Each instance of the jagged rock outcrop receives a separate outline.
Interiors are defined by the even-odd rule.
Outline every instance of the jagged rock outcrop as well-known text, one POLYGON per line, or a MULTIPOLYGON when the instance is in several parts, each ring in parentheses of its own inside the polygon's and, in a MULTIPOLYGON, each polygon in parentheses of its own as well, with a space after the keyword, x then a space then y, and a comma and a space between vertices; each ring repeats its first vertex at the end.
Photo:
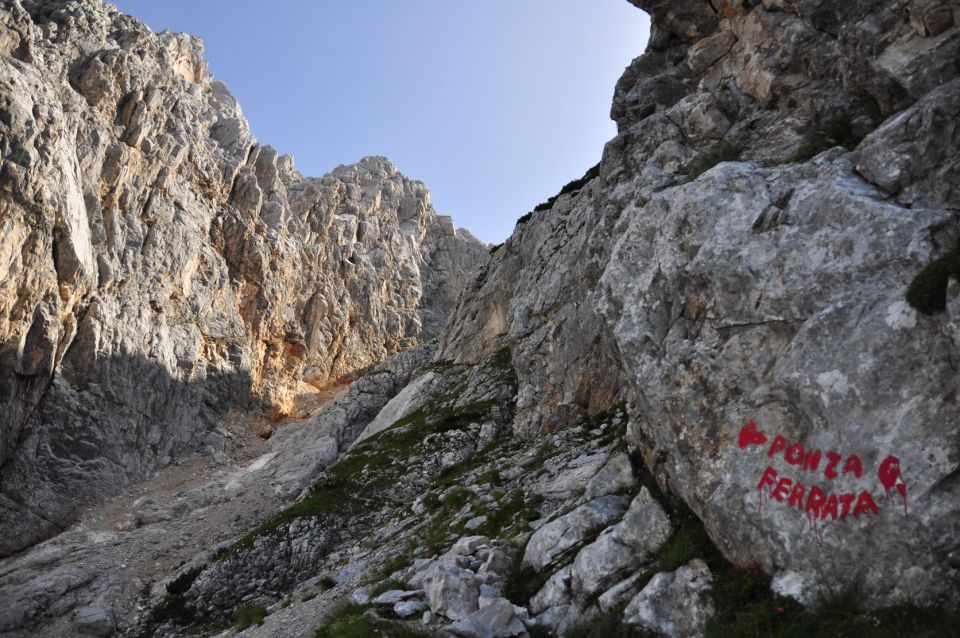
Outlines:
MULTIPOLYGON (((699 636, 748 596, 765 597, 767 615, 802 613, 778 592, 810 605, 825 593, 853 591, 864 605, 960 605, 960 499, 956 362, 960 340, 956 252, 925 275, 946 290, 944 312, 919 313, 905 295, 923 266, 957 245, 960 87, 960 5, 922 0, 820 2, 813 0, 630 0, 654 18, 649 50, 628 67, 615 92, 611 115, 619 127, 599 166, 527 217, 472 281, 450 317, 431 364, 422 350, 408 352, 367 373, 299 428, 282 427, 270 442, 272 451, 235 472, 166 498, 136 500, 118 532, 81 527, 0 564, 9 605, 0 616, 0 629, 19 635, 76 630, 171 636, 224 630, 238 609, 269 614, 248 636, 301 636, 322 625, 347 597, 362 607, 344 621, 382 633, 398 622, 442 635, 521 635, 528 630, 561 632, 600 614, 667 635, 699 636), (163 576, 136 596, 143 580, 108 561, 124 557, 148 574, 141 548, 159 542, 163 576), (168 528, 188 539, 208 515, 221 527, 203 550, 155 540, 168 528), (244 518, 231 520, 226 491, 245 498, 244 518)), ((48 249, 1 250, 9 271, 32 258, 31 287, 51 294, 1 308, 18 345, 3 352, 18 373, 9 383, 16 416, 85 424, 67 411, 135 395, 134 383, 152 381, 137 415, 160 415, 182 435, 208 433, 218 420, 197 407, 231 394, 255 396, 289 412, 300 380, 333 379, 431 334, 481 251, 432 215, 423 191, 376 158, 311 181, 251 141, 234 103, 197 68, 190 39, 149 35, 130 20, 80 2, 59 10, 20 0, 3 17, 0 42, 13 78, 45 80, 34 61, 79 60, 61 75, 85 97, 61 98, 56 120, 75 126, 58 144, 95 130, 123 150, 112 194, 11 211, 50 210, 48 249), (151 315, 97 332, 98 343, 139 345, 143 333, 157 353, 182 341, 167 316, 190 318, 185 298, 204 303, 195 327, 221 331, 211 359, 189 359, 174 391, 139 362, 103 368, 94 387, 80 386, 84 322, 100 318, 100 305, 68 321, 89 298, 124 319, 119 290, 131 285, 146 302, 177 264, 142 260, 153 253, 141 210, 143 167, 131 161, 164 148, 158 131, 179 124, 209 130, 179 161, 152 198, 190 197, 165 224, 200 224, 197 254, 210 256, 207 273, 151 315), (145 67, 158 87, 191 82, 171 123, 156 122, 158 98, 136 81, 145 67), (84 218, 111 210, 111 228, 126 229, 121 253, 84 218), (116 74, 131 55, 164 62, 116 74), (168 406, 156 389, 193 401, 168 406), (199 429, 188 417, 199 409, 207 420, 199 429), (114 100, 140 89, 133 106, 114 100), (118 49, 101 55, 87 39, 118 49)), ((40 114, 12 105, 0 122, 20 136, 0 181, 29 193, 26 167, 55 165, 57 154, 30 153, 40 114)), ((144 468, 197 442, 171 443, 156 425, 144 468)), ((26 490, 34 470, 7 465, 4 476, 26 490)), ((83 196, 88 164, 80 160, 74 181, 83 196)), ((82 476, 110 476, 91 459, 82 476)), ((66 441, 82 451, 87 429, 66 441)), ((176 371, 176 349, 159 367, 176 371)), ((29 228, 5 221, 11 238, 29 228)))
POLYGON ((296 414, 301 400, 328 384, 434 336, 467 276, 486 258, 486 247, 433 211, 426 187, 403 176, 384 158, 368 158, 318 179, 299 175, 291 159, 255 142, 235 100, 207 71, 200 40, 184 35, 154 34, 136 20, 96 1, 5 0, 0 8, 0 392, 0 556, 63 529, 79 509, 187 454, 223 450, 222 420, 228 410, 263 405, 276 416, 296 414))
POLYGON ((955 359, 953 301, 945 314, 924 317, 905 301, 907 288, 926 263, 952 246, 958 236, 957 209, 960 7, 957 2, 723 2, 630 0, 652 15, 653 30, 647 53, 632 63, 617 86, 612 112, 620 133, 607 145, 597 176, 522 221, 466 294, 442 343, 441 356, 464 361, 487 349, 511 347, 520 382, 516 431, 551 430, 626 398, 631 409, 631 436, 662 486, 688 503, 726 556, 740 565, 754 562, 811 599, 826 590, 857 586, 869 604, 958 602, 960 530, 955 359))

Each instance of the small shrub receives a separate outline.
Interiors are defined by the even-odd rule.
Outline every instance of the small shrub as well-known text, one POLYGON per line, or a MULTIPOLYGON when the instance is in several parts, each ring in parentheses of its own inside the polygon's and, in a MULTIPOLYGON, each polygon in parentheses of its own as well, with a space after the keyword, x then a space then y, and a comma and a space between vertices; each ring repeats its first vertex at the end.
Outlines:
POLYGON ((950 252, 927 265, 912 281, 905 296, 910 305, 923 314, 932 315, 943 311, 946 306, 946 293, 950 277, 960 280, 960 241, 958 241, 950 252))
POLYGON ((843 146, 849 150, 853 150, 862 140, 865 135, 862 130, 854 128, 852 122, 852 117, 847 113, 843 112, 835 115, 828 119, 825 124, 823 130, 824 136, 834 143, 843 146))
POLYGON ((501 474, 498 469, 494 469, 480 475, 478 478, 478 483, 483 484, 498 485, 502 480, 501 474))
POLYGON ((456 511, 460 509, 466 504, 473 499, 474 494, 470 489, 463 487, 456 487, 446 494, 441 500, 444 509, 451 511, 456 511))
POLYGON ((834 115, 826 120, 822 128, 812 140, 801 145, 790 160, 793 163, 804 162, 809 160, 824 151, 835 146, 842 146, 852 151, 862 140, 865 136, 867 131, 854 127, 852 123, 853 119, 850 114, 843 112, 834 115))
POLYGON ((555 635, 550 628, 544 625, 537 624, 533 624, 526 627, 529 638, 551 638, 555 635))
POLYGON ((190 624, 195 618, 196 614, 196 610, 186 602, 182 595, 168 595, 151 611, 151 624, 157 625, 165 623, 169 623, 182 626, 190 624))
POLYGON ((422 503, 426 511, 434 511, 439 507, 440 503, 439 497, 437 493, 430 491, 425 494, 422 503))
POLYGON ((327 574, 319 579, 318 583, 318 587, 321 591, 325 591, 329 590, 333 588, 337 585, 337 581, 332 577, 327 574))
MULTIPOLYGON (((571 194, 580 190, 588 183, 600 175, 600 162, 589 169, 583 176, 568 183, 562 188, 558 194, 539 204, 535 207, 533 212, 538 212, 551 209, 559 197, 567 194, 571 194)), ((527 213, 517 220, 517 226, 527 222, 531 217, 533 213, 527 213)))
POLYGON ((243 607, 236 610, 233 617, 234 626, 237 630, 242 631, 254 625, 262 625, 266 616, 268 615, 267 609, 263 606, 257 605, 258 606, 243 607))
POLYGON ((544 585, 552 574, 548 572, 539 573, 532 567, 522 563, 522 552, 504 579, 503 590, 503 595, 514 604, 528 606, 530 600, 544 585))
POLYGON ((741 146, 727 142, 720 142, 712 147, 707 151, 696 157, 691 163, 689 167, 687 177, 688 181, 692 181, 705 172, 722 162, 735 161, 739 159, 743 149, 741 146))
POLYGON ((792 163, 802 163, 808 161, 831 147, 821 136, 813 141, 807 142, 801 145, 794 154, 789 161, 792 163))
POLYGON ((201 572, 203 568, 197 567, 182 574, 166 585, 167 594, 151 612, 151 623, 155 624, 170 623, 177 625, 186 625, 193 622, 197 612, 186 600, 185 595, 201 572))
POLYGON ((166 585, 167 592, 171 595, 183 595, 188 591, 202 570, 200 566, 178 576, 166 585))

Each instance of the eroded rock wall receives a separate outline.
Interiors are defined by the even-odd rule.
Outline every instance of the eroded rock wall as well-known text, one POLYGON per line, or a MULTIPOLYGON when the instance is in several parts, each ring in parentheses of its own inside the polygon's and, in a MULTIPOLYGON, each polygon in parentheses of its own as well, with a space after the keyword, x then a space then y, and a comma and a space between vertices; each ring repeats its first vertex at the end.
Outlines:
POLYGON ((690 504, 722 551, 737 564, 760 563, 781 590, 809 600, 826 591, 858 586, 872 604, 957 602, 960 530, 956 396, 955 286, 951 285, 946 313, 925 317, 905 302, 911 279, 956 241, 960 88, 960 6, 955 2, 666 2, 630 0, 652 15, 653 29, 647 52, 628 67, 615 92, 612 114, 620 133, 606 146, 598 177, 521 222, 458 307, 439 356, 460 361, 509 344, 520 381, 516 430, 529 432, 562 427, 578 414, 606 409, 620 397, 630 402, 632 442, 639 446, 660 483, 690 504))
POLYGON ((3 415, 0 419, 0 556, 63 528, 80 508, 184 455, 200 451, 215 454, 223 449, 222 419, 230 409, 263 407, 275 416, 297 413, 302 400, 317 389, 435 335, 466 277, 486 259, 486 247, 433 210, 426 186, 405 177, 384 158, 368 158, 319 178, 303 177, 290 158, 257 143, 228 89, 209 75, 199 39, 168 33, 156 35, 138 21, 96 1, 5 0, 0 7, 0 393, 3 415))

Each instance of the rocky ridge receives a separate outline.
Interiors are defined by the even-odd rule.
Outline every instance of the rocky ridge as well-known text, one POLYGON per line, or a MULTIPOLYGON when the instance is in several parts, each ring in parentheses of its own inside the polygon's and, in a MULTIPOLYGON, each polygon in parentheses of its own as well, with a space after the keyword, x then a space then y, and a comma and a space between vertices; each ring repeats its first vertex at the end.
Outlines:
POLYGON ((261 407, 273 418, 303 415, 319 391, 394 354, 435 337, 466 278, 486 257, 486 247, 433 210, 426 186, 405 177, 384 158, 368 158, 318 179, 301 176, 289 158, 255 142, 233 96, 207 72, 200 41, 185 35, 154 34, 138 21, 98 2, 11 1, 3 3, 0 42, 0 135, 2 139, 0 279, 0 385, 3 402, 0 443, 1 556, 66 528, 79 510, 177 460, 196 453, 222 454, 225 448, 224 417, 261 407))
POLYGON ((612 112, 620 134, 608 144, 596 176, 524 219, 465 294, 443 338, 441 356, 465 363, 492 349, 511 347, 519 379, 517 432, 552 430, 625 399, 632 417, 628 438, 641 452, 663 488, 688 503, 726 556, 738 564, 760 563, 780 587, 810 601, 821 591, 857 584, 872 603, 957 601, 960 540, 957 535, 957 447, 952 300, 941 315, 922 315, 905 300, 912 279, 956 241, 960 83, 956 63, 960 38, 956 2, 635 2, 652 15, 653 31, 647 52, 631 64, 616 88, 612 112))
POLYGON ((416 350, 374 368, 305 423, 280 426, 265 455, 188 490, 132 506, 133 519, 112 537, 81 527, 0 564, 10 605, 0 627, 13 635, 78 631, 92 635, 150 635, 339 636, 346 632, 454 636, 582 635, 585 630, 675 636, 823 631, 886 635, 954 635, 960 568, 957 558, 956 294, 950 248, 957 240, 960 7, 926 0, 881 2, 630 0, 654 19, 648 51, 629 66, 615 91, 612 116, 620 128, 598 167, 527 217, 468 285, 441 336, 436 354, 416 350), (109 574, 87 567, 152 546, 164 565, 109 574), (873 610, 824 622, 816 609, 841 591, 873 610), (235 511, 219 494, 227 488, 244 504, 237 524, 192 538, 208 516, 218 523, 235 511), (943 311, 906 301, 917 280, 943 297, 943 311), (167 528, 179 531, 183 546, 155 545, 167 528))

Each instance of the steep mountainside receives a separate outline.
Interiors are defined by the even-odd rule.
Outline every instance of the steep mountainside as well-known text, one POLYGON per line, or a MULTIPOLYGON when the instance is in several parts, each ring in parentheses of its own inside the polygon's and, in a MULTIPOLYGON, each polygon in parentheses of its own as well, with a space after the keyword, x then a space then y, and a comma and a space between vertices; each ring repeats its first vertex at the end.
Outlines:
POLYGON ((4 54, 3 97, 3 264, 17 279, 4 278, 6 438, 4 525, 32 542, 70 520, 61 499, 82 484, 97 499, 185 452, 210 445, 233 418, 250 418, 247 396, 286 416, 308 412, 298 394, 355 372, 360 377, 305 419, 287 421, 246 460, 183 476, 176 470, 88 514, 70 530, 0 563, 0 634, 30 635, 242 636, 574 636, 957 635, 960 603, 960 285, 960 3, 929 0, 629 0, 653 18, 648 51, 629 65, 615 90, 611 115, 619 127, 598 165, 527 216, 493 255, 434 216, 423 190, 377 158, 310 181, 251 140, 232 100, 204 74, 195 41, 150 32, 93 2, 49 3, 15 0, 4 4, 0 49, 4 54), (43 108, 60 108, 42 128, 43 108), (437 343, 409 349, 436 333, 437 343))
POLYGON ((0 139, 3 167, 0 176, 0 491, 0 556, 65 528, 82 505, 92 503, 186 455, 200 451, 215 455, 224 449, 223 419, 229 410, 252 410, 258 403, 277 417, 298 413, 299 404, 325 386, 436 335, 467 276, 486 258, 486 247, 433 212, 425 185, 405 178, 385 159, 369 158, 318 179, 300 176, 289 158, 255 142, 233 96, 207 73, 200 42, 184 35, 153 34, 139 22, 96 2, 4 1, 0 29, 0 139))
POLYGON ((856 581, 874 601, 957 599, 960 588, 960 457, 956 373, 958 350, 953 283, 946 311, 926 317, 907 304, 906 290, 928 262, 955 244, 960 201, 960 30, 956 2, 634 2, 653 17, 654 29, 647 53, 632 63, 617 87, 612 112, 621 133, 607 145, 598 176, 523 222, 474 282, 445 332, 441 355, 462 362, 509 345, 519 376, 517 431, 564 427, 571 417, 609 408, 618 397, 630 400, 631 436, 664 488, 684 499, 725 554, 739 564, 757 562, 783 584, 808 596, 856 581))

